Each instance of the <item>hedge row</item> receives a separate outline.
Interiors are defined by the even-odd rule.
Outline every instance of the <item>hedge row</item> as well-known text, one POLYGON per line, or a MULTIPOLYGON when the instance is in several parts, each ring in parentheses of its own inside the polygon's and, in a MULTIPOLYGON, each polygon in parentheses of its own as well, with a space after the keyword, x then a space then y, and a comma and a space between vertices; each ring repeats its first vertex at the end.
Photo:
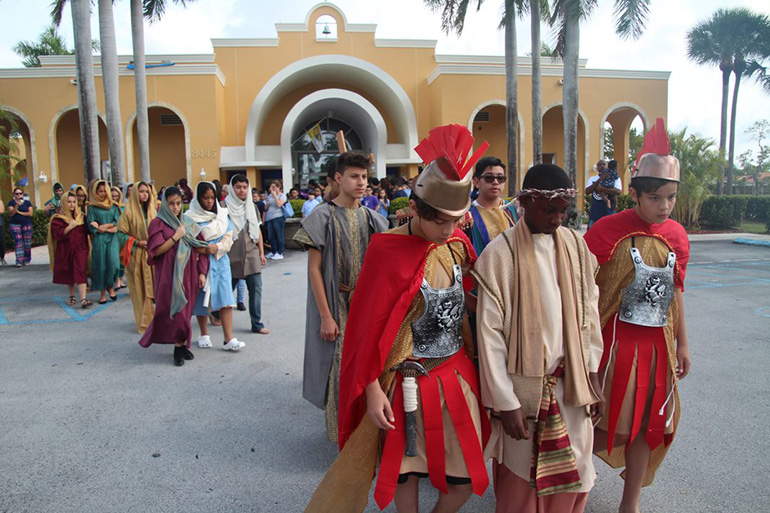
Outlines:
POLYGON ((701 211, 699 220, 702 225, 710 228, 725 229, 736 229, 740 227, 742 221, 746 214, 747 210, 748 197, 735 195, 727 196, 722 195, 720 196, 710 196, 703 204, 701 211))

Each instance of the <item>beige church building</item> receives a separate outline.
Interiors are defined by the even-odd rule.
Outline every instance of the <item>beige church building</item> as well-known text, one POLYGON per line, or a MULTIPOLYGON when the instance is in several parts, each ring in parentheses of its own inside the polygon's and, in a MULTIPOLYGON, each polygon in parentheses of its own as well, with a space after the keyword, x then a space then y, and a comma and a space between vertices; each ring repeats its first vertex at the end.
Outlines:
MULTIPOLYGON (((151 175, 158 188, 186 177, 190 183, 218 178, 224 182, 234 173, 246 173, 259 189, 272 179, 281 179, 287 188, 322 176, 325 163, 338 151, 334 134, 342 129, 351 148, 374 156, 371 173, 378 177, 416 174, 421 161, 413 149, 432 127, 455 122, 467 126, 478 140, 491 143, 487 155, 506 157, 504 57, 494 56, 435 54, 436 40, 376 38, 376 25, 353 23, 334 4, 322 3, 311 9, 303 21, 276 24, 276 36, 258 38, 212 39, 213 54, 147 55, 147 87, 149 110, 151 175), (313 141, 309 133, 321 132, 313 141)), ((13 114, 19 126, 29 193, 38 207, 50 196, 53 182, 61 182, 65 188, 84 181, 78 118, 75 56, 41 56, 41 68, 0 69, 0 109, 13 114)), ((637 115, 647 129, 657 117, 667 118, 669 72, 634 70, 592 69, 581 59, 578 149, 578 189, 582 189, 594 163, 602 157, 605 126, 613 127, 615 155, 627 155, 629 127, 637 115)), ((563 165, 562 64, 545 57, 542 62, 543 148, 545 160, 563 165)), ((126 181, 138 180, 138 151, 136 142, 134 81, 130 56, 120 56, 120 100, 126 152, 126 181)), ((531 101, 531 69, 528 57, 518 58, 520 178, 532 162, 531 101)), ((108 150, 100 63, 97 56, 94 63, 100 120, 101 160, 107 160, 108 150)))

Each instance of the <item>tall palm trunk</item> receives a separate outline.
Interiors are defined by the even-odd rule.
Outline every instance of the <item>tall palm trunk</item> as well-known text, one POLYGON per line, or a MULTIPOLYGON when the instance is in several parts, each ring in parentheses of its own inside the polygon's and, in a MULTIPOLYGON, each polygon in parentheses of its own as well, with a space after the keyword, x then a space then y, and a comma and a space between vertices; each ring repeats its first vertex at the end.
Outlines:
MULTIPOLYGON (((723 60, 719 67, 722 72, 722 90, 721 113, 719 148, 719 155, 723 160, 726 155, 727 129, 728 111, 729 85, 730 77, 732 70, 732 61, 728 62, 723 60)), ((720 172, 720 177, 717 184, 717 195, 722 194, 724 186, 724 180, 726 171, 722 165, 720 172)))
POLYGON ((122 187, 125 180, 124 167, 124 149, 122 131, 122 123, 119 98, 119 84, 118 61, 112 0, 99 0, 99 19, 101 50, 101 59, 103 78, 103 84, 105 96, 110 165, 112 185, 122 187))
POLYGON ((727 175, 727 181, 725 191, 728 195, 733 193, 733 179, 735 148, 735 133, 738 97, 741 80, 746 68, 746 63, 741 59, 736 59, 734 65, 733 72, 735 76, 735 82, 733 90, 730 124, 730 131, 728 152, 727 175))
POLYGON ((84 176, 87 183, 100 177, 99 130, 93 68, 92 43, 90 24, 90 2, 86 0, 71 0, 70 4, 73 24, 77 73, 78 101, 82 150, 84 166, 84 176))
POLYGON ((151 181, 149 150, 149 129, 146 84, 144 33, 143 2, 139 0, 131 0, 131 20, 135 74, 136 110, 136 120, 139 154, 139 164, 141 180, 148 183, 151 181))
POLYGON ((518 189, 518 115, 517 92, 517 51, 515 18, 516 14, 515 6, 513 0, 506 0, 505 21, 505 57, 506 79, 506 112, 507 154, 507 162, 509 174, 508 189, 509 196, 514 196, 518 189))
POLYGON ((539 0, 530 0, 531 30, 532 77, 531 81, 532 93, 532 128, 533 150, 533 163, 538 164, 542 163, 542 96, 541 73, 541 16, 539 0))
MULTIPOLYGON (((579 33, 580 29, 578 16, 567 16, 565 22, 564 58, 563 71, 563 98, 562 102, 564 133, 564 160, 565 170, 573 183, 573 187, 578 187, 577 174, 577 150, 579 93, 578 78, 579 33)), ((576 200, 572 199, 566 224, 573 227, 577 226, 576 200)))

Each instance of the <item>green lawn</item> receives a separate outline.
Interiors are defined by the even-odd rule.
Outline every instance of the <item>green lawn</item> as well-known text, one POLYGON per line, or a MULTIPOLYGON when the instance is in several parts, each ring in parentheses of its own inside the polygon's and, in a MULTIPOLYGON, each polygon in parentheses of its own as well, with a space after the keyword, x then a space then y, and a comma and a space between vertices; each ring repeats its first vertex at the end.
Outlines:
POLYGON ((759 234, 764 234, 768 233, 767 227, 765 222, 756 220, 744 219, 739 229, 743 232, 759 234))

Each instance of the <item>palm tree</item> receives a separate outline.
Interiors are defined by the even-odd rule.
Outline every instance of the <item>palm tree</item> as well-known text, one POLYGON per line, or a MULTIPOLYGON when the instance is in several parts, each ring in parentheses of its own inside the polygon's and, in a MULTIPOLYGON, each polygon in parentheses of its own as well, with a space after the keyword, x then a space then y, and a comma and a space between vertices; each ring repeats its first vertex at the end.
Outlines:
POLYGON ((124 148, 121 113, 120 108, 118 58, 116 42, 113 9, 113 0, 98 0, 100 35, 102 47, 101 61, 103 77, 103 85, 105 98, 111 177, 112 185, 122 187, 125 180, 124 161, 124 148))
MULTIPOLYGON (((504 28, 505 51, 506 87, 506 129, 508 150, 507 155, 507 163, 509 175, 508 184, 508 194, 513 196, 518 188, 518 145, 517 70, 517 58, 516 27, 515 23, 516 11, 522 9, 522 0, 505 0, 503 8, 503 18, 500 24, 500 28, 504 28)), ((441 25, 446 34, 454 30, 459 37, 462 33, 466 14, 469 6, 473 4, 474 0, 424 0, 425 4, 434 11, 441 10, 441 25)), ((477 12, 481 7, 484 0, 475 0, 477 12)))
MULTIPOLYGON (((730 75, 736 71, 736 63, 739 69, 736 74, 736 78, 754 69, 746 63, 747 56, 753 54, 747 45, 755 45, 759 48, 754 32, 764 24, 759 18, 765 18, 764 23, 767 23, 767 17, 758 15, 745 8, 719 9, 706 20, 700 22, 688 32, 688 57, 699 64, 717 65, 722 73, 722 92, 719 149, 720 156, 724 159, 728 140, 728 104, 730 75)), ((730 164, 727 169, 728 190, 732 188, 732 168, 730 164)), ((717 193, 721 194, 724 176, 717 183, 717 193)), ((737 90, 733 95, 733 105, 737 103, 737 90)), ((740 85, 736 82, 736 91, 740 85)), ((732 134, 729 140, 734 141, 732 134)), ((766 44, 763 50, 767 50, 766 44)), ((735 130, 731 128, 731 134, 735 130)))
POLYGON ((541 56, 553 56, 553 50, 545 43, 541 41, 541 23, 543 15, 548 19, 550 12, 547 0, 528 0, 529 4, 531 28, 531 42, 532 90, 532 116, 533 164, 542 164, 542 91, 541 56))
MULTIPOLYGON (((90 25, 90 0, 70 0, 75 46, 75 51, 77 74, 78 102, 83 159, 85 180, 89 182, 100 177, 100 164, 98 126, 98 119, 93 67, 91 30, 90 25)), ((56 0, 52 5, 52 14, 54 25, 59 27, 67 0, 56 0)))
POLYGON ((37 41, 21 41, 13 47, 13 51, 24 58, 23 63, 24 67, 40 67, 41 65, 39 58, 42 55, 71 55, 75 52, 67 48, 66 43, 59 33, 56 25, 52 24, 44 29, 38 37, 37 41))
POLYGON ((742 22, 742 25, 733 56, 733 73, 735 77, 731 110, 730 129, 728 152, 726 194, 733 194, 733 184, 735 149, 735 135, 738 95, 742 77, 754 72, 759 62, 763 59, 770 58, 770 52, 768 52, 768 40, 770 40, 770 18, 765 15, 757 14, 745 8, 735 9, 742 22))
MULTIPOLYGON (((579 96, 578 79, 578 67, 580 24, 581 20, 588 18, 598 2, 597 0, 555 0, 552 9, 551 23, 559 25, 556 52, 564 61, 562 112, 563 112, 565 156, 565 169, 576 186, 577 182, 577 145, 579 96)), ((623 38, 638 38, 643 32, 649 11, 650 0, 615 0, 614 12, 616 24, 616 33, 623 38)), ((573 226, 577 226, 576 201, 573 200, 567 223, 573 226)))
POLYGON ((146 82, 144 35, 144 2, 140 0, 130 0, 133 50, 133 59, 135 79, 136 121, 139 155, 140 179, 148 184, 151 180, 149 153, 149 129, 146 82))
MULTIPOLYGON (((163 17, 168 2, 164 0, 130 0, 131 12, 131 21, 134 61, 136 104, 136 120, 139 154, 140 175, 142 181, 151 182, 151 176, 149 154, 149 129, 146 84, 146 65, 144 41, 144 17, 151 22, 158 21, 163 17)), ((184 6, 195 0, 174 0, 173 2, 184 6)))

